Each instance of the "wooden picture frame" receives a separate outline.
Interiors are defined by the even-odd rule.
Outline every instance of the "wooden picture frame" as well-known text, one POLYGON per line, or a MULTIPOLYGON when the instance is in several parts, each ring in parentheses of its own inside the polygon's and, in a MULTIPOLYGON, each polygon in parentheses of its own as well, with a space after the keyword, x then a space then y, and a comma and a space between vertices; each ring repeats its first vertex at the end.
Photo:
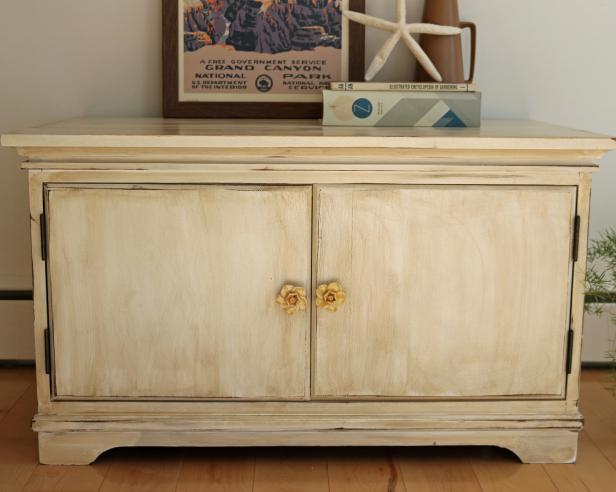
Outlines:
MULTIPOLYGON (((236 94, 212 92, 212 97, 207 92, 195 93, 194 97, 207 100, 185 100, 186 94, 181 97, 180 93, 181 79, 183 75, 184 52, 180 56, 180 4, 185 0, 163 0, 163 113, 165 117, 176 118, 283 118, 287 119, 302 118, 320 118, 322 114, 322 103, 313 91, 309 102, 306 97, 289 94, 280 95, 272 94, 265 95, 255 94, 241 96, 252 100, 240 101, 236 94)), ((347 62, 348 81, 363 81, 364 73, 364 26, 349 21, 347 25, 348 34, 342 34, 343 46, 341 55, 343 59, 342 66, 347 62)), ((365 0, 346 0, 351 10, 365 12, 365 0)), ((262 52, 246 56, 262 56, 262 52)), ((288 53, 303 53, 303 51, 291 51, 288 53)), ((248 51, 238 51, 238 53, 251 53, 248 51)))

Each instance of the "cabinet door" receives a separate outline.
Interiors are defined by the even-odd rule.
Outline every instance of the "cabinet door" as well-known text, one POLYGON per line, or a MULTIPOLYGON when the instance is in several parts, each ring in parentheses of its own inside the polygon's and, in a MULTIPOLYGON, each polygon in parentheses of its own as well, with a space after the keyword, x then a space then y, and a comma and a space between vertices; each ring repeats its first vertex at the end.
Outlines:
POLYGON ((53 378, 57 397, 90 398, 211 398, 300 399, 307 397, 309 365, 309 313, 305 311, 289 316, 276 303, 277 294, 286 282, 308 287, 310 280, 311 189, 307 187, 260 187, 205 186, 188 188, 131 189, 51 188, 48 193, 49 276, 54 356, 53 378))
POLYGON ((313 394, 317 397, 502 397, 517 396, 560 398, 564 395, 566 338, 568 329, 570 294, 572 232, 574 221, 576 192, 574 187, 488 187, 420 186, 416 187, 323 187, 318 192, 317 283, 338 281, 347 294, 345 304, 336 312, 317 310, 313 394))

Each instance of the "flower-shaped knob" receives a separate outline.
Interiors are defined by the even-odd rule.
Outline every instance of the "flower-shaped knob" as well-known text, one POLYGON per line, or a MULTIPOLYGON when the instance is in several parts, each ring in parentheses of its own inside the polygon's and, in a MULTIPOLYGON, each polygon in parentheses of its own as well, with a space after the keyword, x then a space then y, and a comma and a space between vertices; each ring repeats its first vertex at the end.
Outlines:
POLYGON ((285 312, 290 315, 294 314, 299 311, 304 311, 307 307, 307 303, 306 292, 304 288, 287 284, 283 286, 276 300, 276 301, 285 312))
POLYGON ((346 301, 346 295, 339 283, 334 282, 327 284, 323 284, 318 287, 316 291, 316 303, 318 307, 329 311, 336 312, 340 306, 346 301))

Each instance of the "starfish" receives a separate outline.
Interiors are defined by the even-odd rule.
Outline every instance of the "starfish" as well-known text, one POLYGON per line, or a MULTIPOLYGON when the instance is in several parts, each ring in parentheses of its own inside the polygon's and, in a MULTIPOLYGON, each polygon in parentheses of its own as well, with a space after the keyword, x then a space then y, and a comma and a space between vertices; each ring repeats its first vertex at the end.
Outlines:
POLYGON ((380 18, 363 14, 345 9, 342 14, 350 20, 364 25, 391 32, 390 36, 373 59, 365 75, 365 80, 371 81, 385 64, 398 42, 402 39, 412 53, 430 76, 438 82, 442 82, 442 77, 428 56, 411 34, 450 35, 459 35, 463 31, 458 27, 446 26, 424 23, 416 23, 406 24, 406 0, 397 0, 397 22, 393 22, 380 18))

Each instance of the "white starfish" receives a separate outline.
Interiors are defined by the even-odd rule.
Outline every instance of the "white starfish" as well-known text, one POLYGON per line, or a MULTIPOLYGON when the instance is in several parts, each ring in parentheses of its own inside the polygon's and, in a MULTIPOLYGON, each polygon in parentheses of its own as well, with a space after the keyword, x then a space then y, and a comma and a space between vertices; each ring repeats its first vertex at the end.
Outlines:
POLYGON ((445 26, 423 23, 406 24, 406 0, 397 0, 397 23, 376 17, 363 14, 346 9, 343 11, 343 15, 352 21, 368 26, 387 31, 392 32, 371 63, 365 75, 365 80, 370 81, 382 69, 398 42, 402 39, 412 53, 430 76, 438 82, 442 82, 442 77, 430 59, 418 43, 410 34, 451 35, 461 34, 462 30, 458 27, 445 26))

